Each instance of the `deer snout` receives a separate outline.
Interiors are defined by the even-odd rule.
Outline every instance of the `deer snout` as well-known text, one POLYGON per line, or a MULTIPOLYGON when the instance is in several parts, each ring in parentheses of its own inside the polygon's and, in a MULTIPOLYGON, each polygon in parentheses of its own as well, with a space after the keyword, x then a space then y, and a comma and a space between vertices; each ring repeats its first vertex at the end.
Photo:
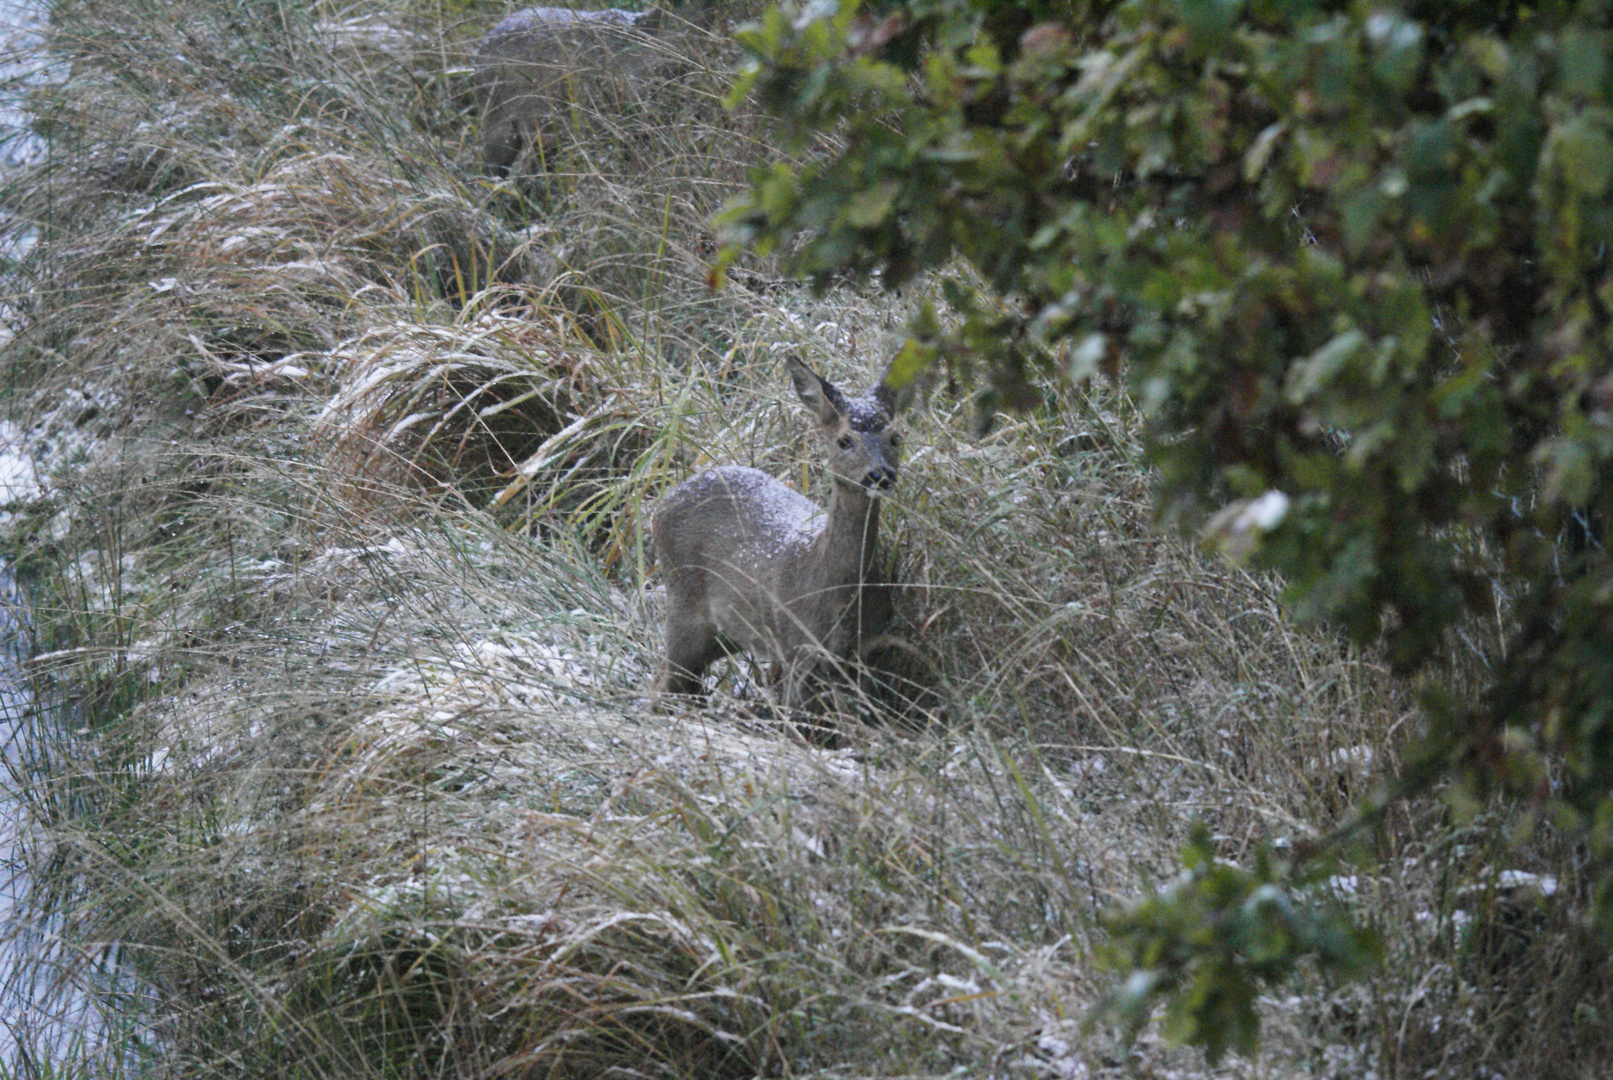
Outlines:
POLYGON ((862 483, 865 488, 875 492, 884 492, 893 489, 896 483, 897 475, 895 468, 887 464, 870 470, 866 473, 862 483))

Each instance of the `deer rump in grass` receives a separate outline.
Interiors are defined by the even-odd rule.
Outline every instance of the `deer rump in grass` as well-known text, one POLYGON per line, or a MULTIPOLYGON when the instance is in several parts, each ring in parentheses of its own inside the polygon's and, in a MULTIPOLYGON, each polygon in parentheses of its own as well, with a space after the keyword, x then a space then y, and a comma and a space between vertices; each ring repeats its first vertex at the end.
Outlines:
POLYGON ((902 402, 882 381, 851 400, 795 357, 785 361, 797 394, 816 416, 829 447, 830 498, 825 509, 760 470, 742 467, 716 467, 689 479, 664 499, 651 516, 652 543, 666 582, 665 654, 655 686, 659 693, 699 695, 707 666, 727 652, 743 650, 783 665, 783 703, 787 709, 820 710, 824 674, 859 658, 864 643, 881 633, 889 617, 888 586, 872 580, 882 497, 896 485, 899 434, 891 424, 902 402))

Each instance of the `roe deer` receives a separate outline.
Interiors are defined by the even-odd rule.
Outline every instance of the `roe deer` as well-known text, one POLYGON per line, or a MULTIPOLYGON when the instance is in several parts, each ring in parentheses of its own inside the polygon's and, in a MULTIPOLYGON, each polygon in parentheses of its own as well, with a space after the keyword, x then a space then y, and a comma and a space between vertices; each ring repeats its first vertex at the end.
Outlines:
POLYGON ((534 7, 515 12, 496 24, 482 45, 476 59, 476 83, 482 102, 483 162, 489 174, 506 175, 530 142, 549 144, 573 107, 588 111, 619 109, 623 100, 636 94, 632 82, 652 75, 663 58, 650 41, 663 25, 663 9, 635 12, 613 9, 589 11, 555 7, 534 7))
POLYGON ((812 410, 830 447, 830 494, 826 510, 760 470, 741 467, 714 467, 686 481, 661 502, 651 517, 652 545, 666 581, 665 654, 655 686, 659 693, 698 695, 706 668, 726 651, 740 649, 781 662, 785 673, 784 706, 814 708, 807 686, 823 658, 833 663, 856 658, 864 641, 881 632, 890 612, 886 585, 871 581, 882 497, 895 486, 899 434, 890 426, 901 403, 883 381, 851 401, 794 356, 785 362, 799 398, 812 410))

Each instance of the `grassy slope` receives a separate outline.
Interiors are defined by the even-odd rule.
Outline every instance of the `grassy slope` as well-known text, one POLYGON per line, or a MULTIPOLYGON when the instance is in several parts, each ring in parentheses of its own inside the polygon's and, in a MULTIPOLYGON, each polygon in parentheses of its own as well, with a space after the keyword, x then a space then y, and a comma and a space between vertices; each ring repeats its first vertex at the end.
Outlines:
MULTIPOLYGON (((197 1075, 913 1075, 1098 1075, 1123 1069, 1124 1051, 1079 1023, 1101 990, 1099 911, 1167 875, 1190 822, 1207 819, 1232 859, 1261 837, 1304 838, 1337 822, 1373 767, 1392 767, 1414 709, 1374 663, 1286 623, 1274 589, 1151 530, 1135 413, 1114 391, 1074 391, 980 440, 965 438, 969 405, 939 391, 915 415, 889 535, 905 590, 897 628, 923 707, 882 728, 847 721, 841 748, 817 749, 773 722, 737 663, 708 710, 656 716, 643 699, 658 643, 639 528, 645 507, 703 460, 757 464, 815 491, 812 444, 776 360, 795 349, 847 382, 873 377, 912 300, 848 291, 813 300, 752 266, 722 295, 704 287, 709 214, 770 147, 754 119, 718 109, 725 45, 691 33, 677 86, 581 125, 541 181, 495 186, 477 175, 465 51, 499 9, 396 3, 383 13, 252 0, 62 0, 51 9, 59 78, 33 99, 52 154, 3 196, 41 242, 7 280, 6 411, 58 454, 42 497, 14 519, 14 547, 38 597, 41 683, 84 695, 93 726, 26 790, 49 829, 37 853, 76 943, 117 941, 145 996, 105 1001, 120 1037, 68 1067, 197 1075)), ((1395 817, 1350 885, 1389 933, 1394 962, 1368 987, 1269 1003, 1268 1055, 1229 1072, 1412 1075, 1499 1062, 1513 1075, 1592 1075, 1606 1058, 1608 993, 1562 910, 1521 906, 1525 936, 1461 935, 1453 911, 1499 907, 1451 888, 1502 857, 1421 808, 1395 817)), ((1147 1076, 1204 1071, 1147 1035, 1132 1066, 1147 1076)), ((1504 864, 1572 876, 1570 860, 1542 843, 1504 864)))

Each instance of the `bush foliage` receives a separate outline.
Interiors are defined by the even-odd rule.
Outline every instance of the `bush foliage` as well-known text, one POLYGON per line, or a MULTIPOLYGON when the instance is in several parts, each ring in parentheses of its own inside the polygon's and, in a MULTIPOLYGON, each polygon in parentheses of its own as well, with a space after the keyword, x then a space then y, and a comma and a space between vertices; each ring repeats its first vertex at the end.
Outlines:
MULTIPOLYGON (((1124 376, 1145 414, 1165 512, 1198 523, 1222 549, 1283 574, 1294 613, 1339 626, 1358 642, 1382 641, 1397 670, 1430 673, 1425 736, 1399 791, 1444 781, 1458 810, 1499 790, 1583 841, 1599 870, 1594 905, 1605 928, 1613 923, 1613 567, 1604 544, 1613 509, 1613 283, 1607 255, 1613 232, 1613 7, 1607 4, 1140 0, 911 0, 897 4, 820 4, 793 21, 775 8, 740 36, 754 58, 741 87, 781 118, 797 148, 828 135, 833 148, 802 166, 765 169, 726 215, 730 246, 777 250, 819 287, 861 274, 895 290, 928 269, 945 272, 947 310, 915 313, 906 375, 938 361, 978 389, 979 416, 1038 402, 1038 382, 1124 376), (1440 675, 1458 631, 1483 624, 1467 636, 1488 668, 1476 688, 1440 675)), ((1265 977, 1252 960, 1225 977, 1244 991, 1239 1046, 1253 1041, 1250 982, 1265 977)), ((1189 1036, 1219 1050, 1229 1029, 1209 1013, 1189 1036)), ((1300 934, 1265 946, 1307 952, 1300 934)), ((1229 909, 1209 904, 1203 919, 1230 919, 1229 909)))

